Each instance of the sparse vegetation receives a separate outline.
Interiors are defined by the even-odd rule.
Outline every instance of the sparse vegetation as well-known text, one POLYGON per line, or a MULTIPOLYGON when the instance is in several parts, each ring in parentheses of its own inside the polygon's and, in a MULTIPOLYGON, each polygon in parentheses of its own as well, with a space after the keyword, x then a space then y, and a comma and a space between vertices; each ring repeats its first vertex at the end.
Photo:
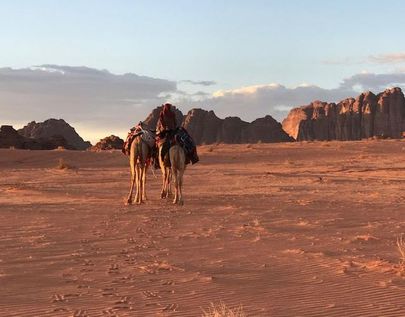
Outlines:
POLYGON ((403 236, 405 236, 402 233, 401 235, 397 237, 397 246, 401 257, 400 258, 400 264, 403 269, 405 269, 405 241, 403 236))
POLYGON ((213 303, 211 303, 211 305, 208 310, 208 311, 203 310, 203 314, 202 317, 244 317, 246 316, 243 310, 242 306, 240 306, 234 309, 229 308, 222 302, 220 302, 217 306, 213 303))
POLYGON ((214 151, 214 147, 213 146, 209 146, 207 149, 208 152, 213 152, 214 151))
POLYGON ((72 169, 73 167, 71 165, 67 164, 63 158, 60 158, 57 165, 57 169, 63 170, 72 169))

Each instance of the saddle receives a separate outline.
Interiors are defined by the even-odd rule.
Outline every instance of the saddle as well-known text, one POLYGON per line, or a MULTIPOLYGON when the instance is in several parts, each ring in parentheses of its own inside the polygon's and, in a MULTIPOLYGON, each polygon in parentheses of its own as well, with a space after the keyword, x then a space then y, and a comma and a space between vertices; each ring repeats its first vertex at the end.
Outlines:
POLYGON ((161 151, 161 158, 163 162, 164 162, 166 166, 171 166, 170 159, 168 154, 171 146, 176 144, 182 147, 185 153, 186 161, 185 163, 188 164, 191 162, 193 164, 197 163, 199 160, 195 143, 194 141, 185 128, 181 127, 173 131, 166 131, 165 136, 164 134, 164 139, 161 139, 162 148, 161 151))
POLYGON ((141 121, 138 125, 130 129, 127 136, 126 140, 123 145, 122 151, 125 155, 129 156, 130 155, 130 151, 131 145, 133 141, 137 136, 141 136, 142 141, 145 142, 152 151, 155 147, 155 136, 154 131, 148 130, 143 128, 142 126, 142 122, 141 121))

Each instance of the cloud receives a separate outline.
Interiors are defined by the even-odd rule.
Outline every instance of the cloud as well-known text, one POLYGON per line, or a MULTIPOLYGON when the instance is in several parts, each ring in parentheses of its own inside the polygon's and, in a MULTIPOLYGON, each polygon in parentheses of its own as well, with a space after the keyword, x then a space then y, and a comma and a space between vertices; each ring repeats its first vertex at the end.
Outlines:
POLYGON ((214 109, 217 114, 222 117, 233 115, 239 116, 245 120, 251 120, 269 114, 280 121, 284 119, 291 108, 308 104, 314 100, 318 100, 330 102, 338 102, 346 98, 358 96, 361 92, 369 90, 378 93, 389 87, 396 86, 405 88, 405 73, 390 73, 384 74, 364 73, 360 73, 344 79, 337 88, 329 89, 325 89, 315 85, 303 84, 296 87, 287 87, 277 83, 247 86, 229 90, 220 90, 216 92, 209 98, 204 99, 196 104, 206 109, 214 109))
POLYGON ((405 52, 398 52, 396 53, 381 54, 375 55, 370 55, 366 57, 344 57, 340 58, 323 60, 321 64, 339 66, 344 65, 348 66, 349 65, 374 64, 400 64, 405 63, 405 52))
POLYGON ((405 54, 404 52, 400 52, 398 53, 391 53, 387 54, 373 55, 369 56, 369 61, 374 63, 381 64, 387 64, 404 63, 405 61, 405 54))
POLYGON ((0 68, 0 102, 1 124, 17 122, 28 122, 32 120, 40 121, 52 117, 64 119, 73 125, 81 126, 93 131, 125 131, 136 122, 144 118, 151 110, 166 100, 167 95, 177 91, 177 83, 173 81, 137 75, 132 73, 117 75, 104 70, 99 70, 86 67, 76 67, 53 65, 42 65, 34 67, 21 69, 0 68))
POLYGON ((349 88, 326 89, 313 85, 300 85, 296 87, 290 88, 277 83, 248 86, 230 90, 221 90, 214 93, 212 97, 199 102, 199 105, 207 109, 214 109, 217 114, 222 117, 233 115, 240 116, 242 119, 250 121, 269 114, 279 120, 283 119, 291 108, 301 105, 307 104, 315 100, 320 100, 337 101, 354 94, 353 90, 349 88))
POLYGON ((364 91, 369 90, 375 92, 379 92, 386 89, 388 87, 397 86, 401 87, 405 87, 405 73, 396 72, 396 73, 377 74, 373 73, 364 73, 356 74, 348 78, 344 79, 340 85, 340 89, 355 89, 360 91, 364 91))
POLYGON ((178 83, 185 83, 193 85, 208 86, 212 86, 218 84, 214 81, 199 81, 187 80, 183 80, 178 83))

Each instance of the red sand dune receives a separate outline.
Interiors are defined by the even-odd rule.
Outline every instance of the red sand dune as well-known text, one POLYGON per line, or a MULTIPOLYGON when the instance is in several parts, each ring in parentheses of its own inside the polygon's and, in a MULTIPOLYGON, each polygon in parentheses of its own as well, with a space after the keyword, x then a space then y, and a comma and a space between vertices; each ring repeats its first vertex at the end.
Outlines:
POLYGON ((222 301, 230 307, 242 305, 247 316, 405 316, 405 279, 400 272, 396 237, 405 231, 405 141, 378 141, 205 146, 200 148, 201 163, 187 168, 184 183, 185 206, 179 207, 159 198, 160 172, 156 180, 149 171, 147 188, 149 200, 145 205, 123 206, 129 184, 129 171, 126 158, 119 152, 30 151, 0 150, 0 316, 200 316, 210 303, 222 301), (60 170, 56 167, 61 157, 71 169, 60 170))

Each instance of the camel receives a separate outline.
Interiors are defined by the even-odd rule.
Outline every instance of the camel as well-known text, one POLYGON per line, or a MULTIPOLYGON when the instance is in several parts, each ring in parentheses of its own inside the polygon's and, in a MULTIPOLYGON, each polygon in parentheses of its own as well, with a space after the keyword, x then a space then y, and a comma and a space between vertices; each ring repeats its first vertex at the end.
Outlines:
POLYGON ((169 150, 169 155, 171 167, 166 164, 164 160, 162 160, 161 154, 162 146, 159 146, 159 160, 160 166, 162 173, 163 184, 162 185, 161 198, 168 198, 171 193, 171 178, 174 177, 175 194, 173 204, 183 205, 184 201, 183 202, 182 191, 183 175, 186 167, 185 160, 185 154, 184 150, 181 146, 177 145, 172 145, 169 150))
POLYGON ((133 141, 130 148, 130 154, 129 158, 130 164, 131 180, 130 191, 127 200, 127 204, 129 205, 133 203, 132 197, 135 183, 136 185, 135 203, 140 204, 147 200, 145 189, 146 179, 147 164, 147 160, 150 154, 150 149, 146 142, 143 141, 139 134, 133 141))

